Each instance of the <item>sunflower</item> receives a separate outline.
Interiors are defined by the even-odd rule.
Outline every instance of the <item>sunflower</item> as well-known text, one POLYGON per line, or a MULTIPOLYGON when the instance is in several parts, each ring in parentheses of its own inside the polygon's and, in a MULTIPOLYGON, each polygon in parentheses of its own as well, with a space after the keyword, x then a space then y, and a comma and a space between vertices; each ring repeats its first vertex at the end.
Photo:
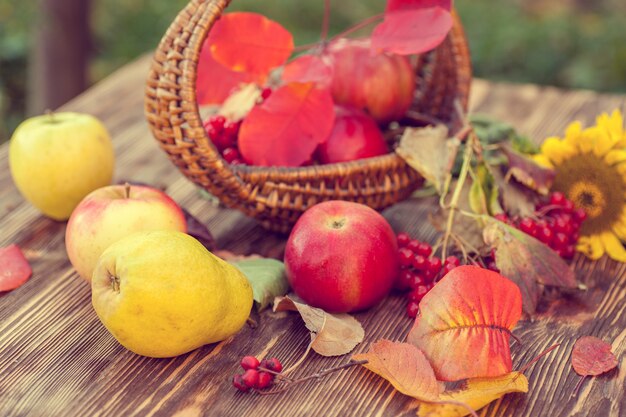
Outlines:
POLYGON ((540 153, 534 156, 537 162, 554 169, 556 174, 552 188, 556 191, 561 191, 578 207, 584 209, 587 214, 587 220, 582 223, 577 249, 591 259, 598 259, 606 252, 612 259, 626 263, 626 251, 621 241, 626 241, 626 133, 623 127, 623 119, 620 111, 615 110, 610 116, 606 113, 599 116, 596 125, 584 130, 580 122, 569 124, 564 138, 550 137, 542 144, 540 153))

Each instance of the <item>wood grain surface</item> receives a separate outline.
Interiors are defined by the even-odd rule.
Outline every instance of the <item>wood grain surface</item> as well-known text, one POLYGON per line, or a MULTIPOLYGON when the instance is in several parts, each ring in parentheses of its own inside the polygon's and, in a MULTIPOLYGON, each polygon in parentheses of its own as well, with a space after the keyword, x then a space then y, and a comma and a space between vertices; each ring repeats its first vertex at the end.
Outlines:
MULTIPOLYGON (((231 388, 230 377, 237 371, 241 355, 278 356, 288 365, 300 357, 307 346, 308 333, 296 314, 263 312, 258 318, 258 328, 246 327, 231 340, 205 347, 172 359, 151 359, 135 355, 121 347, 99 322, 91 306, 89 286, 78 277, 67 260, 64 245, 64 223, 46 219, 20 197, 9 176, 7 145, 0 147, 0 247, 14 242, 22 247, 35 272, 28 283, 13 292, 0 294, 0 416, 247 416, 391 416, 415 414, 415 403, 363 368, 353 368, 274 396, 244 395, 231 388)), ((528 395, 512 394, 480 411, 480 416, 626 416, 626 371, 623 365, 606 375, 586 381, 578 398, 570 396, 579 377, 571 370, 570 355, 574 341, 582 335, 594 335, 610 342, 621 363, 626 346, 626 266, 605 258, 592 263, 577 255, 574 262, 578 278, 589 290, 544 300, 536 317, 520 322, 514 332, 523 344, 513 343, 514 366, 518 368, 556 342, 562 346, 527 372, 531 387, 528 395)), ((267 232, 238 212, 221 208, 206 199, 172 166, 149 133, 143 114, 143 86, 149 62, 147 57, 128 65, 63 108, 99 116, 113 135, 117 159, 116 180, 140 181, 162 187, 185 208, 209 226, 221 248, 240 253, 256 253, 281 258, 285 237, 267 232)), ((512 123, 535 140, 561 133, 568 122, 577 119, 590 124, 598 113, 624 106, 624 97, 523 85, 496 84, 478 80, 473 85, 472 108, 512 123)), ((372 310, 356 315, 366 330, 366 339, 354 352, 366 351, 370 343, 381 338, 404 340, 412 322, 404 316, 404 299, 393 295, 372 310)), ((436 234, 426 219, 435 202, 426 200, 407 200, 383 212, 396 230, 406 230, 421 239, 433 241, 436 234)), ((349 357, 325 358, 312 354, 295 373, 301 375, 346 362, 349 357)))

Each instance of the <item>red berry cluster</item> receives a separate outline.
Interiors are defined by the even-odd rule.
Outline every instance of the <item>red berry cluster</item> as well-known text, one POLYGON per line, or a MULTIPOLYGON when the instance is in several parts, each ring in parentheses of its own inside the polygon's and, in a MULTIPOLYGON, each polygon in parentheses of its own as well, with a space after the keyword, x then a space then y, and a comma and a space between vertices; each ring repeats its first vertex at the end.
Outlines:
POLYGON ((243 392, 253 389, 260 390, 268 388, 272 385, 275 375, 270 372, 279 373, 282 371, 283 367, 280 361, 276 358, 265 359, 260 362, 256 357, 250 356, 246 356, 241 359, 240 365, 244 370, 244 374, 236 374, 233 376, 232 383, 235 388, 243 392))
MULTIPOLYGON (((204 121, 204 127, 210 139, 220 152, 224 160, 230 164, 236 165, 245 163, 242 158, 238 148, 238 137, 239 131, 242 121, 236 122, 228 121, 223 115, 215 115, 204 121)), ((261 103, 271 95, 273 90, 268 87, 262 89, 260 99, 261 103)))
POLYGON ((398 233, 397 238, 399 249, 398 253, 400 268, 400 274, 395 286, 401 290, 410 290, 407 295, 409 301, 407 305, 407 315, 412 318, 416 317, 421 299, 428 293, 435 283, 450 271, 460 265, 460 260, 454 256, 447 257, 444 262, 438 257, 432 255, 433 251, 432 247, 428 243, 413 239, 406 233, 398 233))
POLYGON ((570 259, 574 256, 576 244, 579 238, 579 231, 581 224, 587 217, 586 212, 582 209, 576 209, 572 201, 568 200, 562 192, 554 192, 550 196, 548 201, 540 203, 536 207, 536 218, 531 218, 527 217, 510 219, 505 215, 501 214, 494 216, 499 220, 508 223, 527 234, 534 237, 549 246, 563 258, 570 259))

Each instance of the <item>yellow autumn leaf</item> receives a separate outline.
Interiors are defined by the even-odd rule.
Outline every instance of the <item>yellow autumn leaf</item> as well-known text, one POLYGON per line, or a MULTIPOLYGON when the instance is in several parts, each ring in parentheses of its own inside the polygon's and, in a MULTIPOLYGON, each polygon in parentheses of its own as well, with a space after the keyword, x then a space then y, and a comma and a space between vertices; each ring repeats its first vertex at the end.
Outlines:
POLYGON ((422 417, 462 417, 472 413, 466 407, 460 404, 445 403, 446 401, 465 404, 475 410, 479 409, 498 399, 504 395, 509 393, 520 392, 524 393, 528 392, 528 380, 524 375, 518 372, 512 372, 501 376, 486 378, 478 378, 468 379, 465 386, 460 390, 441 393, 439 398, 441 402, 437 403, 430 403, 422 402, 417 412, 417 416, 422 417))

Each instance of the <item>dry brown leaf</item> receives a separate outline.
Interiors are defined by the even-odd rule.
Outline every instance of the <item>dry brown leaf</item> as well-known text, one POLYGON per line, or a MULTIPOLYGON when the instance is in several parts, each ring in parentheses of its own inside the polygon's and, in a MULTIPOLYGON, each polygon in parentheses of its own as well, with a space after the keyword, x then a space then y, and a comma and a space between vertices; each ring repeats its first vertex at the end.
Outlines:
POLYGON ((367 353, 353 355, 352 360, 368 360, 363 366, 387 380, 401 393, 423 401, 439 401, 439 396, 443 391, 443 384, 437 381, 433 370, 424 353, 414 345, 386 340, 380 340, 371 346, 367 353))
POLYGON ((444 125, 437 125, 418 128, 407 128, 404 133, 395 152, 402 158, 414 169, 420 173, 424 178, 432 183, 440 194, 443 192, 444 185, 447 177, 450 173, 453 166, 460 143, 458 139, 454 138, 448 139, 448 128, 444 125))
POLYGON ((247 114, 251 111, 261 97, 261 90, 258 85, 254 83, 243 85, 243 86, 227 98, 219 110, 218 113, 233 122, 237 122, 245 118, 247 114))
POLYGON ((529 157, 518 152, 509 145, 504 144, 500 147, 508 160, 509 173, 507 174, 512 176, 518 181, 527 187, 543 195, 548 194, 555 177, 555 170, 540 166, 529 157))
POLYGON ((287 297, 277 297, 274 302, 273 311, 295 311, 299 313, 304 321, 307 328, 312 334, 311 348, 320 355, 327 356, 335 356, 347 354, 363 341, 364 337, 364 331, 361 325, 353 316, 346 314, 330 314, 321 309, 310 306, 306 304, 297 302, 287 297))
POLYGON ((471 414, 467 407, 457 404, 453 404, 453 402, 461 403, 470 407, 471 409, 478 410, 506 394, 510 393, 519 392, 524 393, 528 392, 528 380, 524 375, 518 372, 512 372, 501 376, 489 378, 478 378, 468 379, 465 383, 463 388, 457 391, 444 392, 440 396, 440 401, 443 402, 449 401, 451 403, 422 403, 417 412, 418 417, 461 417, 471 414))

